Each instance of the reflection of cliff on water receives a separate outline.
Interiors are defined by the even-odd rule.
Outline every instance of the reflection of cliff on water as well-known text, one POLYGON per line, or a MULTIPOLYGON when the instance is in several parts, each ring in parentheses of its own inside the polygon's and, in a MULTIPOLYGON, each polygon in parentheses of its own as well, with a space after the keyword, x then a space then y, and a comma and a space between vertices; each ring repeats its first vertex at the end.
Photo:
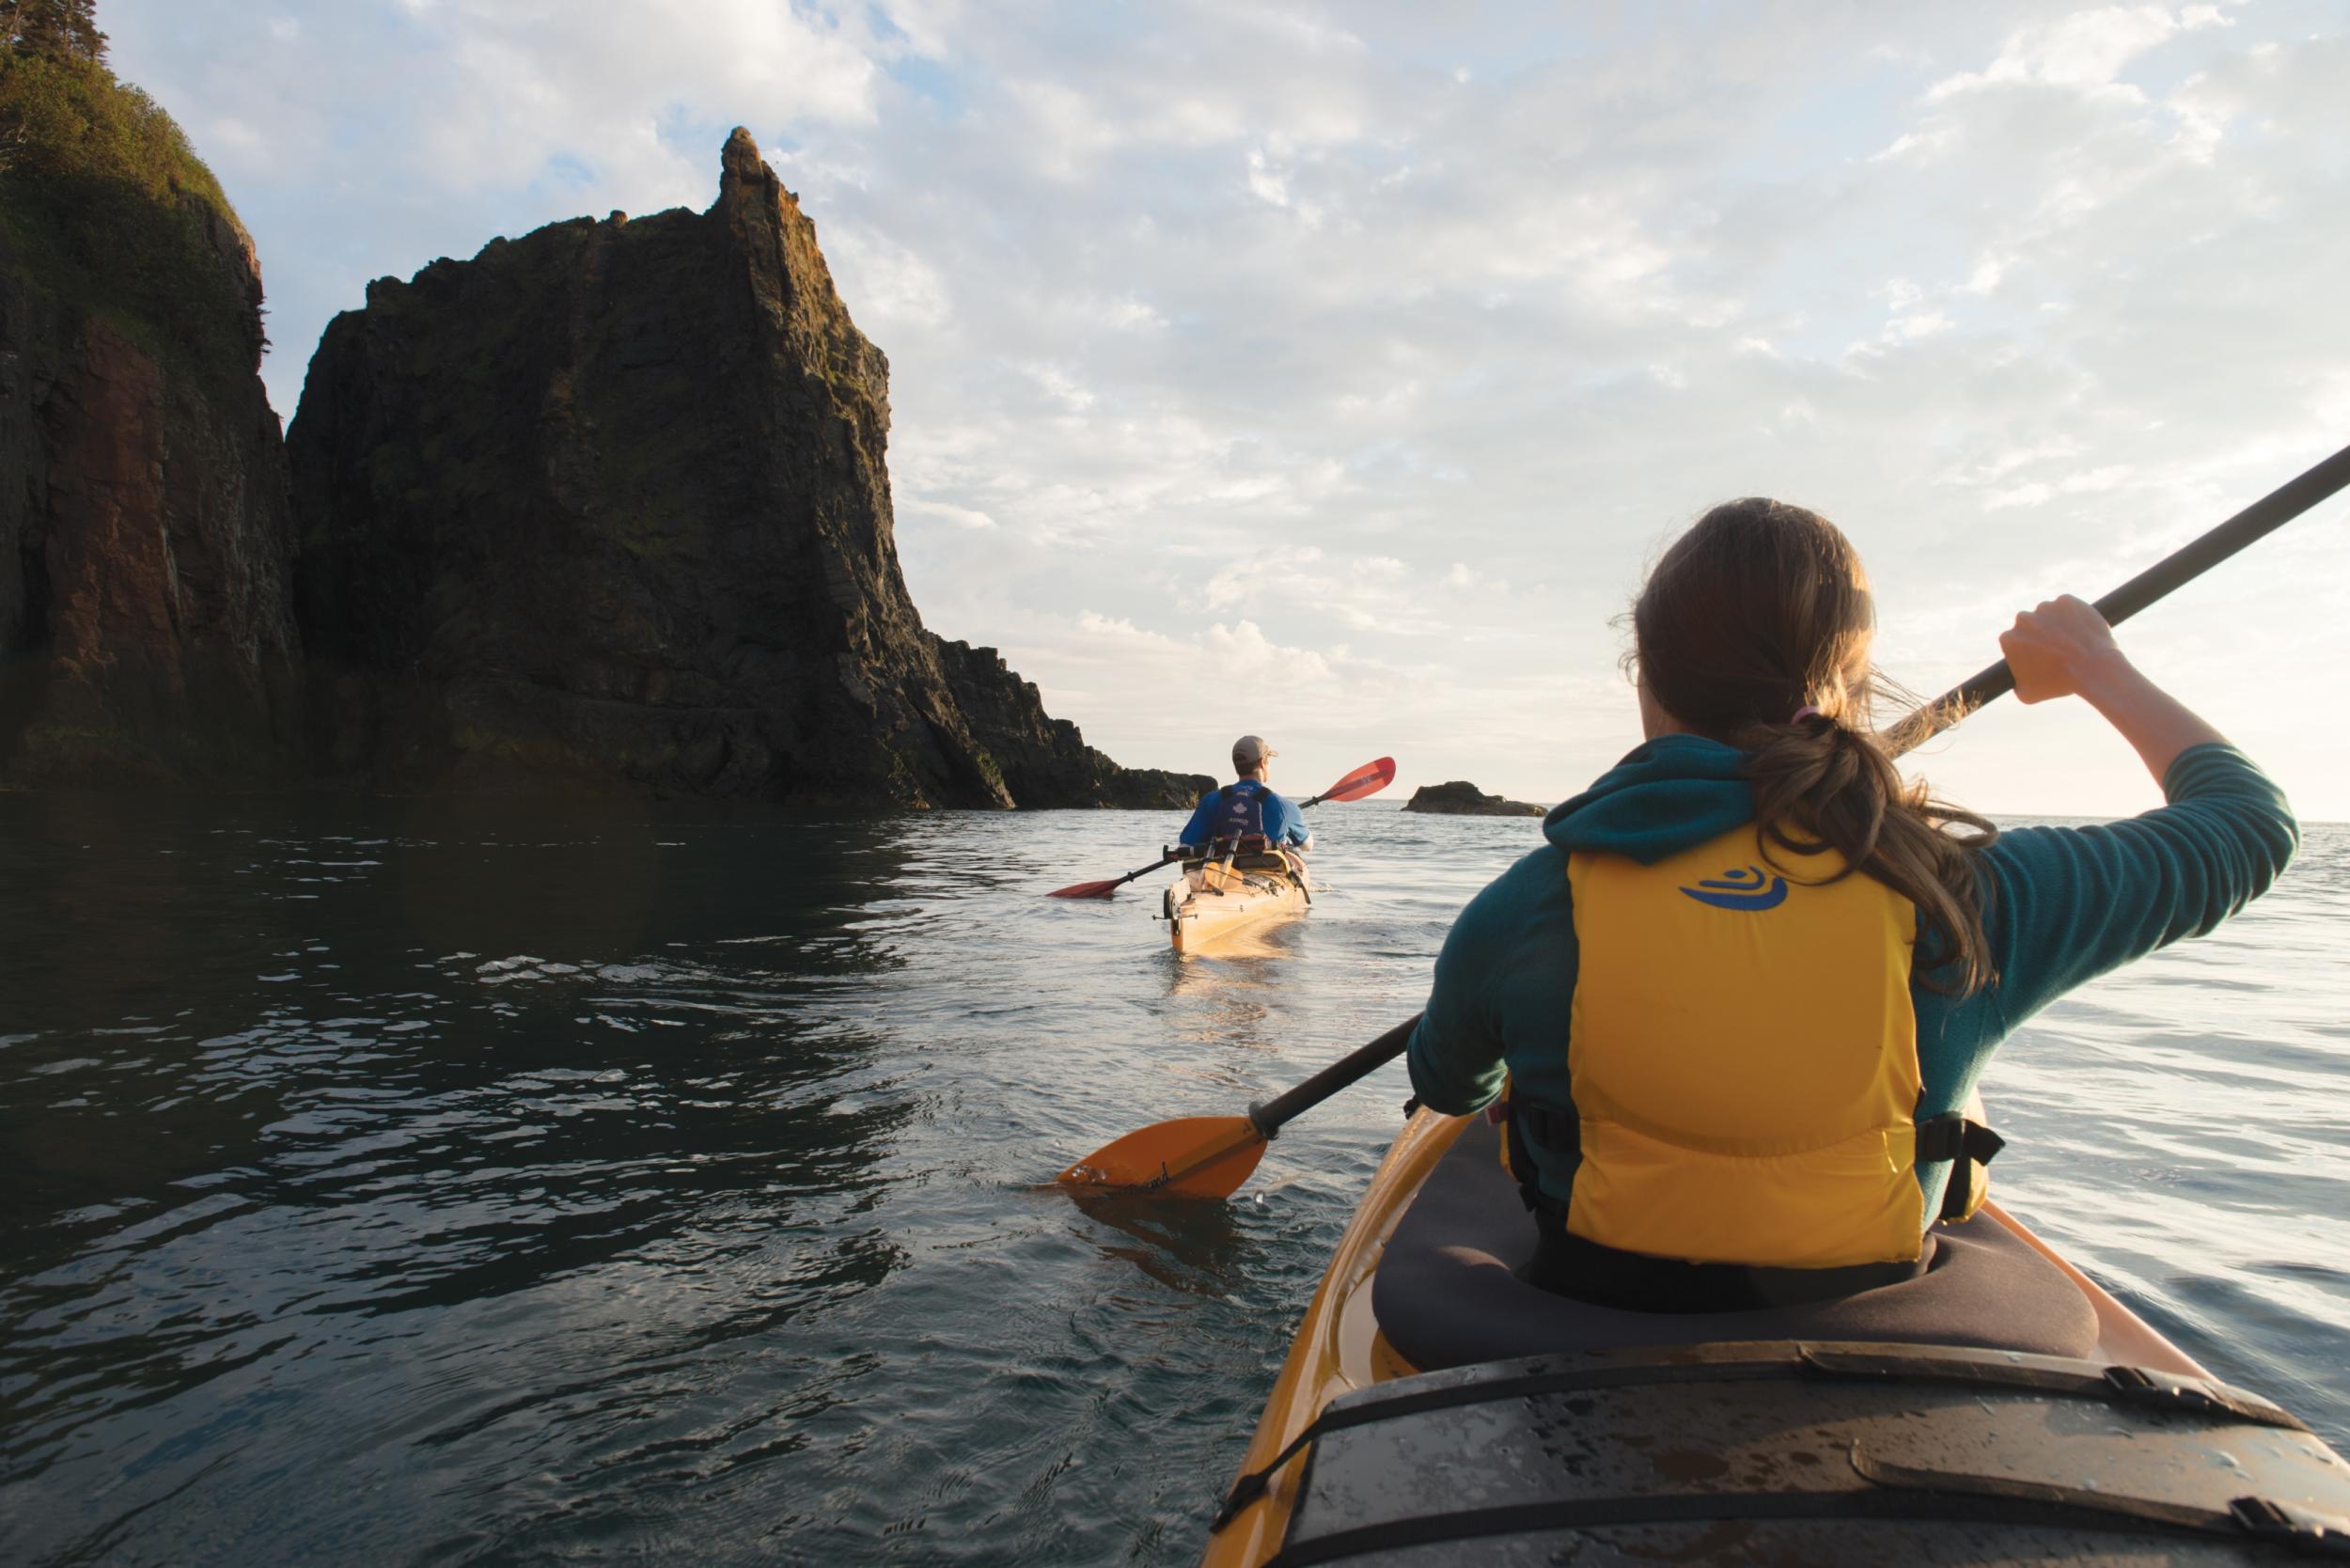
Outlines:
MULTIPOLYGON (((775 1325, 876 1285, 905 1260, 871 1211, 883 1160, 913 1111, 909 1092, 881 1074, 862 995, 898 963, 886 904, 904 860, 899 823, 634 804, 183 802, 0 797, 11 872, 0 888, 0 1152, 7 1169, 0 1309, 21 1389, 0 1435, 20 1481, 105 1439, 111 1419, 195 1391, 253 1360, 342 1362, 425 1309, 470 1315, 524 1294, 535 1327, 572 1324, 611 1342, 604 1375, 775 1325)), ((498 1414, 511 1357, 434 1417, 448 1442, 498 1414)), ((170 1405, 137 1418, 144 1433, 173 1428, 170 1405)))
POLYGON ((697 1059, 682 1058, 667 1036, 657 1058, 668 1068, 710 1068, 736 1056, 764 1064, 731 1086, 756 1098, 781 1077, 819 1080, 854 1046, 822 999, 897 962, 864 917, 898 872, 897 828, 884 821, 826 822, 628 803, 210 802, 56 795, 1 798, 13 873, 0 882, 0 1036, 8 1043, 0 1072, 17 1082, 0 1107, 8 1152, 40 1176, 35 1191, 11 1184, 11 1225, 37 1218, 43 1188, 66 1202, 125 1199, 164 1181, 262 1156, 284 1134, 285 1091, 329 1066, 406 1102, 476 1089, 517 1069, 608 1070, 651 1029, 689 1028, 697 1059))

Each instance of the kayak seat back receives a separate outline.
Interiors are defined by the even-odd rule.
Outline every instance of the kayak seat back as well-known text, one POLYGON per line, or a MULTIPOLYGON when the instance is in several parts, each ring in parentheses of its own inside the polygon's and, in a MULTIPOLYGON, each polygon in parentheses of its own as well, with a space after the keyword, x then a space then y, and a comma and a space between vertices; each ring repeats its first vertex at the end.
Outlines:
POLYGON ((1514 1357, 1671 1345, 1759 1341, 1854 1341, 1963 1346, 2084 1358, 2094 1354, 2099 1333, 2095 1309, 2064 1274, 2007 1228, 1990 1221, 1935 1228, 1933 1262, 1919 1278, 1838 1299, 1753 1311, 1639 1313, 1586 1304, 1523 1282, 1514 1272, 1534 1255, 1535 1225, 1497 1156, 1497 1133, 1480 1118, 1460 1136, 1414 1199, 1382 1253, 1373 1286, 1373 1313, 1387 1343, 1410 1365, 1428 1371, 1514 1357))
POLYGON ((1212 861, 1227 861, 1235 870, 1288 870, 1291 862, 1262 835, 1253 835, 1237 839, 1220 839, 1205 848, 1195 848, 1183 857, 1183 868, 1187 871, 1197 870, 1212 861))
POLYGON ((1246 855, 1265 853, 1275 847, 1271 839, 1266 834, 1254 833, 1237 836, 1221 836, 1214 839, 1207 847, 1205 854, 1209 857, 1233 854, 1246 855))

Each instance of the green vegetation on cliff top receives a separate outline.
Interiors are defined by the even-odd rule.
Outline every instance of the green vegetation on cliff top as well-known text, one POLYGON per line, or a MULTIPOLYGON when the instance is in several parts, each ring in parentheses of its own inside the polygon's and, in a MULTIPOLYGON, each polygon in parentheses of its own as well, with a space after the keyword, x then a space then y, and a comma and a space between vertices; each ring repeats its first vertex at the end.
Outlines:
POLYGON ((96 25, 95 0, 0 0, 0 44, 18 55, 103 63, 108 39, 96 25))
POLYGON ((58 305, 100 318, 168 367, 190 374, 209 389, 228 376, 248 377, 258 358, 258 282, 251 296, 239 252, 249 254, 251 243, 217 181, 167 113, 141 89, 117 80, 98 55, 30 49, 14 36, 0 51, 0 261, 58 305))

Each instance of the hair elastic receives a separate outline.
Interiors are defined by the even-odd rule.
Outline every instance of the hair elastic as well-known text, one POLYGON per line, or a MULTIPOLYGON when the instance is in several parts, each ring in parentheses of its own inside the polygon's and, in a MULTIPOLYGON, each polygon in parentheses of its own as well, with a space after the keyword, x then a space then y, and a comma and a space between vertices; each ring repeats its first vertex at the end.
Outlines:
POLYGON ((1819 716, 1823 717, 1827 716, 1816 706, 1808 704, 1795 711, 1789 723, 1799 723, 1807 717, 1819 716))

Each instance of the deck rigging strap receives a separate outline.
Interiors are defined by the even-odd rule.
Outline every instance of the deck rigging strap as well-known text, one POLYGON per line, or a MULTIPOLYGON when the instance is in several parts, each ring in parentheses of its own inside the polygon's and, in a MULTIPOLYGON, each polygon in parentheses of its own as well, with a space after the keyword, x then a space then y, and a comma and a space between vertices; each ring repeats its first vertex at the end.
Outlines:
POLYGON ((2298 1418, 2261 1397, 2225 1384, 2122 1364, 2082 1371, 2012 1363, 1954 1360, 1886 1346, 1856 1351, 1807 1345, 1798 1347, 1797 1360, 1807 1375, 1832 1380, 1947 1382, 2099 1401, 2119 1406, 2180 1411, 2306 1434, 2311 1430, 2298 1418))
POLYGON ((2165 1500, 2109 1494, 2060 1483, 1905 1466, 1873 1458, 1856 1440, 1849 1453, 1853 1470, 1874 1487, 1974 1498, 1992 1498, 2114 1513, 2122 1518, 2208 1533, 2253 1535, 2285 1542, 2321 1556, 2350 1560, 2350 1518, 2323 1514, 2295 1504, 2257 1496, 2233 1498, 2225 1512, 2165 1500))
POLYGON ((1814 1379, 1880 1383, 1916 1381, 1960 1384, 2143 1408, 2157 1408, 2298 1432, 2309 1430, 2299 1419, 2264 1399, 2226 1385, 2123 1366, 2066 1368, 1931 1354, 1897 1346, 1825 1346, 1793 1343, 1782 1359, 1671 1364, 1641 1364, 1542 1371, 1360 1400, 1328 1407, 1265 1465, 1239 1478, 1209 1524, 1213 1535, 1267 1493, 1272 1477, 1318 1438, 1334 1432, 1434 1410, 1552 1394, 1681 1383, 1814 1379))
POLYGON ((1549 1501, 1468 1510, 1356 1527, 1283 1546, 1263 1568, 1303 1568, 1361 1555, 1495 1536, 1612 1527, 1729 1521, 1827 1520, 2003 1525, 2027 1528, 2181 1535, 2242 1543, 2264 1542, 2326 1560, 2350 1560, 2350 1522, 2262 1497, 2238 1497, 2223 1512, 2063 1486, 1905 1468, 1871 1462, 1854 1447, 1853 1468, 1870 1485, 1858 1490, 1766 1493, 1675 1493, 1549 1501))

